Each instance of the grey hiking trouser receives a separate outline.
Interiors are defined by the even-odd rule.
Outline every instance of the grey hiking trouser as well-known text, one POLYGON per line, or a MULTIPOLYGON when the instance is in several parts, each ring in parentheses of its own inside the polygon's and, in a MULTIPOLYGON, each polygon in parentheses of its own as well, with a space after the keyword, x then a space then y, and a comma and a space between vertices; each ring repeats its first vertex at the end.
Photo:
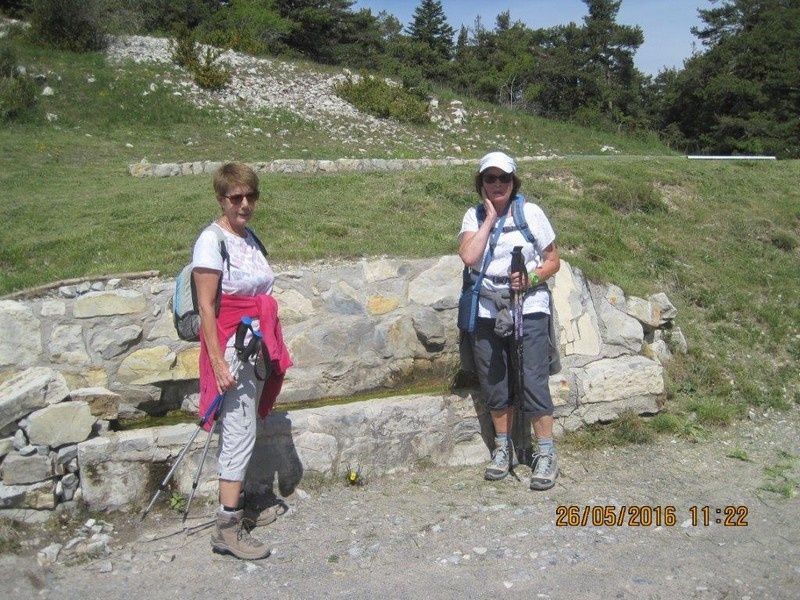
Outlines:
MULTIPOLYGON (((516 374, 513 368, 512 357, 514 350, 514 337, 501 338, 494 333, 494 319, 478 318, 473 336, 473 354, 479 382, 488 408, 492 411, 499 411, 509 407, 516 382, 516 374)), ((524 390, 522 412, 529 416, 536 417, 553 414, 553 404, 549 388, 549 325, 550 315, 542 313, 524 314, 523 321, 523 372, 524 390)))

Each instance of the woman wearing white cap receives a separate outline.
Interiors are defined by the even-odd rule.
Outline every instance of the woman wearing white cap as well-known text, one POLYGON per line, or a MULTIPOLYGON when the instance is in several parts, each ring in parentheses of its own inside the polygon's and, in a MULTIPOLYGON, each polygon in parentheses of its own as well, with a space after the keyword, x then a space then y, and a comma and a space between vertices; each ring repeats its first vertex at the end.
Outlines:
POLYGON ((524 294, 523 315, 523 377, 524 387, 522 411, 531 418, 538 448, 533 457, 530 489, 543 490, 553 487, 559 472, 553 441, 553 405, 548 386, 550 343, 550 296, 545 281, 558 271, 560 265, 554 230, 542 210, 535 204, 528 202, 518 193, 521 183, 516 174, 516 162, 503 152, 492 152, 481 158, 475 180, 475 188, 483 203, 470 208, 464 216, 459 237, 459 255, 466 266, 465 277, 469 275, 479 291, 476 312, 467 331, 481 388, 494 424, 495 444, 491 460, 485 471, 485 479, 500 480, 508 474, 515 453, 509 437, 511 413, 510 377, 514 377, 511 366, 511 347, 508 328, 503 332, 502 297, 509 298, 509 290, 524 294), (521 245, 527 274, 510 274, 512 250, 521 245))

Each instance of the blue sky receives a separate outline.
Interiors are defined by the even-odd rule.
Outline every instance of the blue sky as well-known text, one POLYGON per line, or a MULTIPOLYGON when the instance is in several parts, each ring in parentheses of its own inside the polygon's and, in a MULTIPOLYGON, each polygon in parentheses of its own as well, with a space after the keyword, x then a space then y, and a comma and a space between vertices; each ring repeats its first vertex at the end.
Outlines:
MULTIPOLYGON (((700 46, 690 32, 691 26, 700 24, 696 9, 712 7, 710 0, 623 0, 617 21, 623 24, 638 25, 643 29, 645 41, 635 55, 636 66, 642 71, 655 75, 664 67, 682 67, 684 59, 690 56, 694 48, 701 50, 700 46)), ((443 0, 442 4, 449 23, 456 31, 463 25, 472 28, 476 16, 480 16, 484 27, 493 28, 497 14, 509 9, 513 21, 520 20, 533 29, 572 22, 580 23, 587 12, 585 4, 580 0, 500 0, 493 2, 470 0, 443 0)), ((409 22, 420 0, 357 0, 354 9, 370 8, 374 14, 384 10, 396 16, 406 26, 409 22)))

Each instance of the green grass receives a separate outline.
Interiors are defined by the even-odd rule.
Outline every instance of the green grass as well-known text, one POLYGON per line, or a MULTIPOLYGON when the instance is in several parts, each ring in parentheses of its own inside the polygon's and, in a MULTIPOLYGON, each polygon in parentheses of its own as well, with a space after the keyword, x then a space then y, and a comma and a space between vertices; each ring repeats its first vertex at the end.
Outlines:
POLYGON ((778 459, 775 464, 764 467, 764 471, 766 480, 758 489, 777 494, 787 499, 792 498, 797 495, 800 485, 800 473, 797 472, 797 467, 800 462, 797 456, 782 450, 778 450, 778 459))
MULTIPOLYGON (((413 135, 445 147, 441 157, 456 145, 473 158, 498 147, 520 156, 554 150, 572 157, 520 165, 524 193, 537 198, 557 230, 562 256, 593 280, 617 283, 626 293, 642 296, 664 290, 679 310, 677 321, 689 342, 690 354, 674 359, 669 368, 670 415, 648 421, 648 429, 700 440, 708 428, 730 423, 748 405, 783 408, 799 403, 800 317, 800 221, 800 161, 720 163, 684 160, 650 137, 630 138, 531 117, 465 100, 469 117, 464 130, 442 135, 432 126, 408 126, 413 135), (633 157, 592 157, 606 143, 633 157)), ((313 123, 283 111, 241 113, 233 118, 220 111, 194 108, 164 84, 149 92, 151 82, 181 76, 172 66, 108 65, 101 54, 56 53, 14 38, 14 49, 31 74, 46 73, 57 94, 40 98, 35 113, 0 129, 0 182, 5 192, 0 208, 4 226, 0 240, 0 294, 66 278, 155 269, 172 276, 186 263, 195 234, 217 214, 209 176, 138 180, 127 175, 127 165, 144 157, 152 162, 215 159, 337 158, 362 154, 313 123), (58 120, 47 122, 46 113, 58 114, 58 120)), ((278 267, 317 259, 374 256, 428 257, 456 252, 456 234, 465 209, 477 200, 470 186, 474 166, 403 172, 262 176, 262 197, 253 224, 278 267)), ((365 157, 419 156, 427 153, 401 135, 389 146, 363 139, 365 157)), ((454 96, 446 90, 436 90, 442 107, 454 96)))

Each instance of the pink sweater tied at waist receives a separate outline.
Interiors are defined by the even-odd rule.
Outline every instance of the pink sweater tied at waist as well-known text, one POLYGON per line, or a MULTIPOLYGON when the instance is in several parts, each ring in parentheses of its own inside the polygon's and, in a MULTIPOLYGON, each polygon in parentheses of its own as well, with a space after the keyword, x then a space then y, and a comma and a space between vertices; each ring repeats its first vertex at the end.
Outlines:
MULTIPOLYGON (((271 295, 263 294, 255 296, 228 295, 222 294, 219 313, 217 317, 217 333, 220 347, 224 353, 229 337, 234 334, 243 316, 259 319, 259 326, 266 352, 272 364, 271 374, 265 383, 258 404, 258 413, 261 418, 266 417, 272 408, 281 389, 286 371, 293 363, 284 343, 278 315, 278 304, 271 295)), ((204 415, 217 395, 217 385, 206 343, 201 329, 199 362, 200 382, 200 401, 199 406, 200 416, 204 415)), ((204 428, 209 431, 213 425, 213 420, 209 419, 204 428)))

